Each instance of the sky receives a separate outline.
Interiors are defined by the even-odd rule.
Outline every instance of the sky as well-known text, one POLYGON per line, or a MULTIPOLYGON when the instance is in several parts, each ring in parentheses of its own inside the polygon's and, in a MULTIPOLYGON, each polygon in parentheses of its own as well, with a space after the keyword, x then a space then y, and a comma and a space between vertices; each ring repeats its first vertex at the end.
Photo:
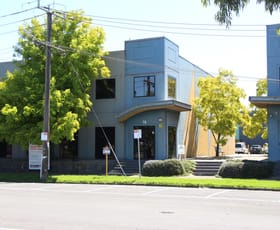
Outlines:
POLYGON ((1 4, 0 13, 0 62, 12 61, 13 57, 13 48, 17 43, 18 37, 17 28, 24 23, 28 23, 33 16, 44 15, 44 11, 37 8, 39 1, 41 6, 47 6, 59 10, 68 11, 81 9, 89 16, 93 18, 93 26, 102 26, 106 34, 105 51, 124 50, 124 41, 129 40, 164 36, 179 46, 179 54, 186 59, 214 76, 218 74, 220 68, 231 70, 238 79, 238 85, 245 90, 247 96, 254 96, 256 81, 262 78, 266 78, 266 25, 280 23, 280 13, 275 11, 272 15, 264 11, 264 4, 258 4, 253 0, 239 15, 233 17, 232 24, 229 28, 216 22, 214 16, 218 9, 213 5, 207 8, 203 7, 200 0, 153 0, 78 0, 10 0, 1 4))

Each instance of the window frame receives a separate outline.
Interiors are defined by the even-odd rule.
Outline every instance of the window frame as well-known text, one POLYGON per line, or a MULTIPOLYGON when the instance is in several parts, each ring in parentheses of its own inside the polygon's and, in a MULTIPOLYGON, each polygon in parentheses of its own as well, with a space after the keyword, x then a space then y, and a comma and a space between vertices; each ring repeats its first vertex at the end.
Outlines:
POLYGON ((168 98, 172 98, 176 99, 176 95, 177 87, 176 88, 177 84, 177 79, 175 77, 169 76, 168 75, 167 84, 168 82, 167 87, 168 89, 167 90, 168 98), (171 90, 170 85, 171 87, 170 80, 174 80, 175 83, 174 88, 174 96, 170 94, 171 90))
POLYGON ((156 94, 156 88, 155 90, 156 83, 156 79, 155 75, 145 75, 141 76, 135 76, 133 79, 133 92, 134 97, 154 97, 156 94), (137 79, 143 79, 142 82, 144 82, 144 89, 143 88, 142 94, 138 95, 137 91, 136 89, 140 87, 136 86, 136 83, 140 82, 141 84, 141 80, 136 82, 137 79), (150 88, 149 90, 148 85, 145 85, 146 84, 145 81, 147 82, 150 81, 150 88), (151 80, 152 78, 152 82, 151 80))
POLYGON ((96 79, 95 84, 95 98, 96 100, 105 99, 115 99, 116 97, 116 79, 114 78, 105 78, 101 79, 96 79), (108 85, 109 89, 113 91, 111 92, 110 92, 106 89, 104 81, 111 82, 109 81, 113 82, 113 87, 111 87, 110 82, 108 85), (100 90, 100 88, 99 91, 97 89, 101 87, 100 86, 104 87, 100 90), (102 82, 103 82, 103 85, 97 85, 102 82), (105 91, 107 90, 107 92, 105 91))

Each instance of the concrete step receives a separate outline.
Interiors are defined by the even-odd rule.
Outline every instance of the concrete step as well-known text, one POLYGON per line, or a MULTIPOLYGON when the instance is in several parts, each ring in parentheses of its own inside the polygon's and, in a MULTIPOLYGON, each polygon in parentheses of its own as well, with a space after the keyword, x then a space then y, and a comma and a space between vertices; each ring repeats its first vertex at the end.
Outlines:
MULTIPOLYGON (((116 162, 114 164, 112 168, 110 169, 109 174, 110 175, 123 175, 121 168, 121 166, 126 175, 134 175, 139 174, 139 164, 137 160, 128 160, 126 161, 122 161, 121 160, 120 165, 116 162)), ((142 170, 143 163, 145 162, 141 162, 141 168, 142 170)))
POLYGON ((215 176, 218 172, 220 167, 223 162, 222 160, 196 160, 196 167, 193 173, 193 175, 198 176, 215 176))

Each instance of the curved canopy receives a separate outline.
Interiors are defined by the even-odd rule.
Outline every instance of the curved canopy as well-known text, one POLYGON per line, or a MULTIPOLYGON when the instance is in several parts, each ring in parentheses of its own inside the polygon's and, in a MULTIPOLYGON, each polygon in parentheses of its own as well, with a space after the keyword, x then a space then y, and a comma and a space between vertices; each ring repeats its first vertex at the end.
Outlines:
POLYGON ((158 101, 146 104, 143 104, 135 106, 121 113, 118 117, 118 121, 122 123, 124 122, 130 118, 138 114, 148 111, 164 109, 180 112, 186 111, 190 111, 191 109, 191 105, 174 100, 167 100, 163 101, 158 101))

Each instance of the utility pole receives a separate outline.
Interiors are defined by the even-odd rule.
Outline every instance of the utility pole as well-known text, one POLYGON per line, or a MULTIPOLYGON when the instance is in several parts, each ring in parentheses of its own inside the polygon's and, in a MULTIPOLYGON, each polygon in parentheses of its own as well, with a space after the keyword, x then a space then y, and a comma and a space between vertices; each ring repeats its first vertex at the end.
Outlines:
POLYGON ((46 55, 45 76, 45 82, 44 103, 44 116, 43 127, 43 131, 41 135, 41 139, 43 143, 43 152, 41 168, 40 173, 40 178, 42 181, 46 181, 48 177, 49 158, 50 148, 49 140, 50 134, 50 89, 51 67, 51 36, 52 18, 52 14, 49 9, 47 12, 47 29, 46 50, 46 55))

